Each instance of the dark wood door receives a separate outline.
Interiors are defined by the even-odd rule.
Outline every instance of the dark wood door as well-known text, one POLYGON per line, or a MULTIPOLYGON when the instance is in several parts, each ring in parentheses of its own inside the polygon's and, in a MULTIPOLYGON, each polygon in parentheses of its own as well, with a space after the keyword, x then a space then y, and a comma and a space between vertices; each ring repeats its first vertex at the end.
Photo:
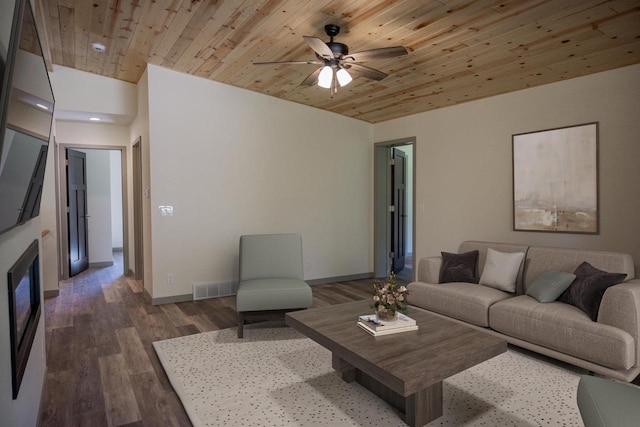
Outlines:
POLYGON ((85 153, 66 149, 67 169, 68 232, 69 248, 69 277, 74 276, 88 268, 87 196, 86 173, 86 157, 85 153))
POLYGON ((392 194, 391 198, 393 209, 391 213, 392 221, 391 243, 392 257, 392 269, 396 274, 404 268, 405 262, 406 230, 406 154, 400 150, 393 148, 392 151, 392 194))

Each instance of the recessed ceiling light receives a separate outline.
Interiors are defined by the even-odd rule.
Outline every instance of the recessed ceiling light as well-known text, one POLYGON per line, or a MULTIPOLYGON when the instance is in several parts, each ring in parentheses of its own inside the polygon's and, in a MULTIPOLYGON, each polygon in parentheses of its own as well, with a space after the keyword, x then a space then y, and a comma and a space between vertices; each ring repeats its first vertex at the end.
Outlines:
POLYGON ((92 44, 92 49, 97 52, 102 53, 104 53, 106 50, 106 46, 100 43, 95 42, 93 43, 92 44))
POLYGON ((101 118, 95 117, 90 117, 89 120, 92 121, 101 121, 101 118))
POLYGON ((40 108, 45 110, 49 110, 50 109, 46 106, 42 104, 38 103, 36 103, 36 106, 40 108))

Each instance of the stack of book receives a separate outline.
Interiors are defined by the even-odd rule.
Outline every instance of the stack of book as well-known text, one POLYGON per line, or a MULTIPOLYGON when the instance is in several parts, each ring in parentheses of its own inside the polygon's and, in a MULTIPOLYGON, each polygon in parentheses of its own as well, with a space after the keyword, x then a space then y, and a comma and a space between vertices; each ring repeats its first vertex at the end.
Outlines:
POLYGON ((417 330, 418 326, 415 320, 398 312, 398 316, 397 320, 389 321, 385 321, 379 320, 375 314, 359 316, 357 325, 372 335, 376 336, 385 335, 409 331, 417 330))

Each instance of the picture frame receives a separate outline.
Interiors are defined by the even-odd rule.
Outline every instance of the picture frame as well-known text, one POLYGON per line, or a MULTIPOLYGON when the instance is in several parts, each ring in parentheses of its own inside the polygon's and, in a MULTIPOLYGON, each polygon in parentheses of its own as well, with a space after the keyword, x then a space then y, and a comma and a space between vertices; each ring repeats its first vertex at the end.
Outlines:
POLYGON ((583 124, 512 135, 513 209, 513 231, 525 231, 585 234, 599 234, 599 205, 598 166, 599 122, 583 124))

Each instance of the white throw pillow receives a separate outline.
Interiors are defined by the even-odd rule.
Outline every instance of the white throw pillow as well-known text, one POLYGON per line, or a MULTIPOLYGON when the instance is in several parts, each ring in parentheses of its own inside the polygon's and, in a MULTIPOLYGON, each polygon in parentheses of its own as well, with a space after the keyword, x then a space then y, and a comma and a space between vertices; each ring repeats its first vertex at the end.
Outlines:
POLYGON ((520 252, 516 253, 504 253, 488 248, 485 264, 479 283, 480 284, 495 288, 507 292, 515 293, 516 289, 516 281, 518 273, 524 254, 520 252))

